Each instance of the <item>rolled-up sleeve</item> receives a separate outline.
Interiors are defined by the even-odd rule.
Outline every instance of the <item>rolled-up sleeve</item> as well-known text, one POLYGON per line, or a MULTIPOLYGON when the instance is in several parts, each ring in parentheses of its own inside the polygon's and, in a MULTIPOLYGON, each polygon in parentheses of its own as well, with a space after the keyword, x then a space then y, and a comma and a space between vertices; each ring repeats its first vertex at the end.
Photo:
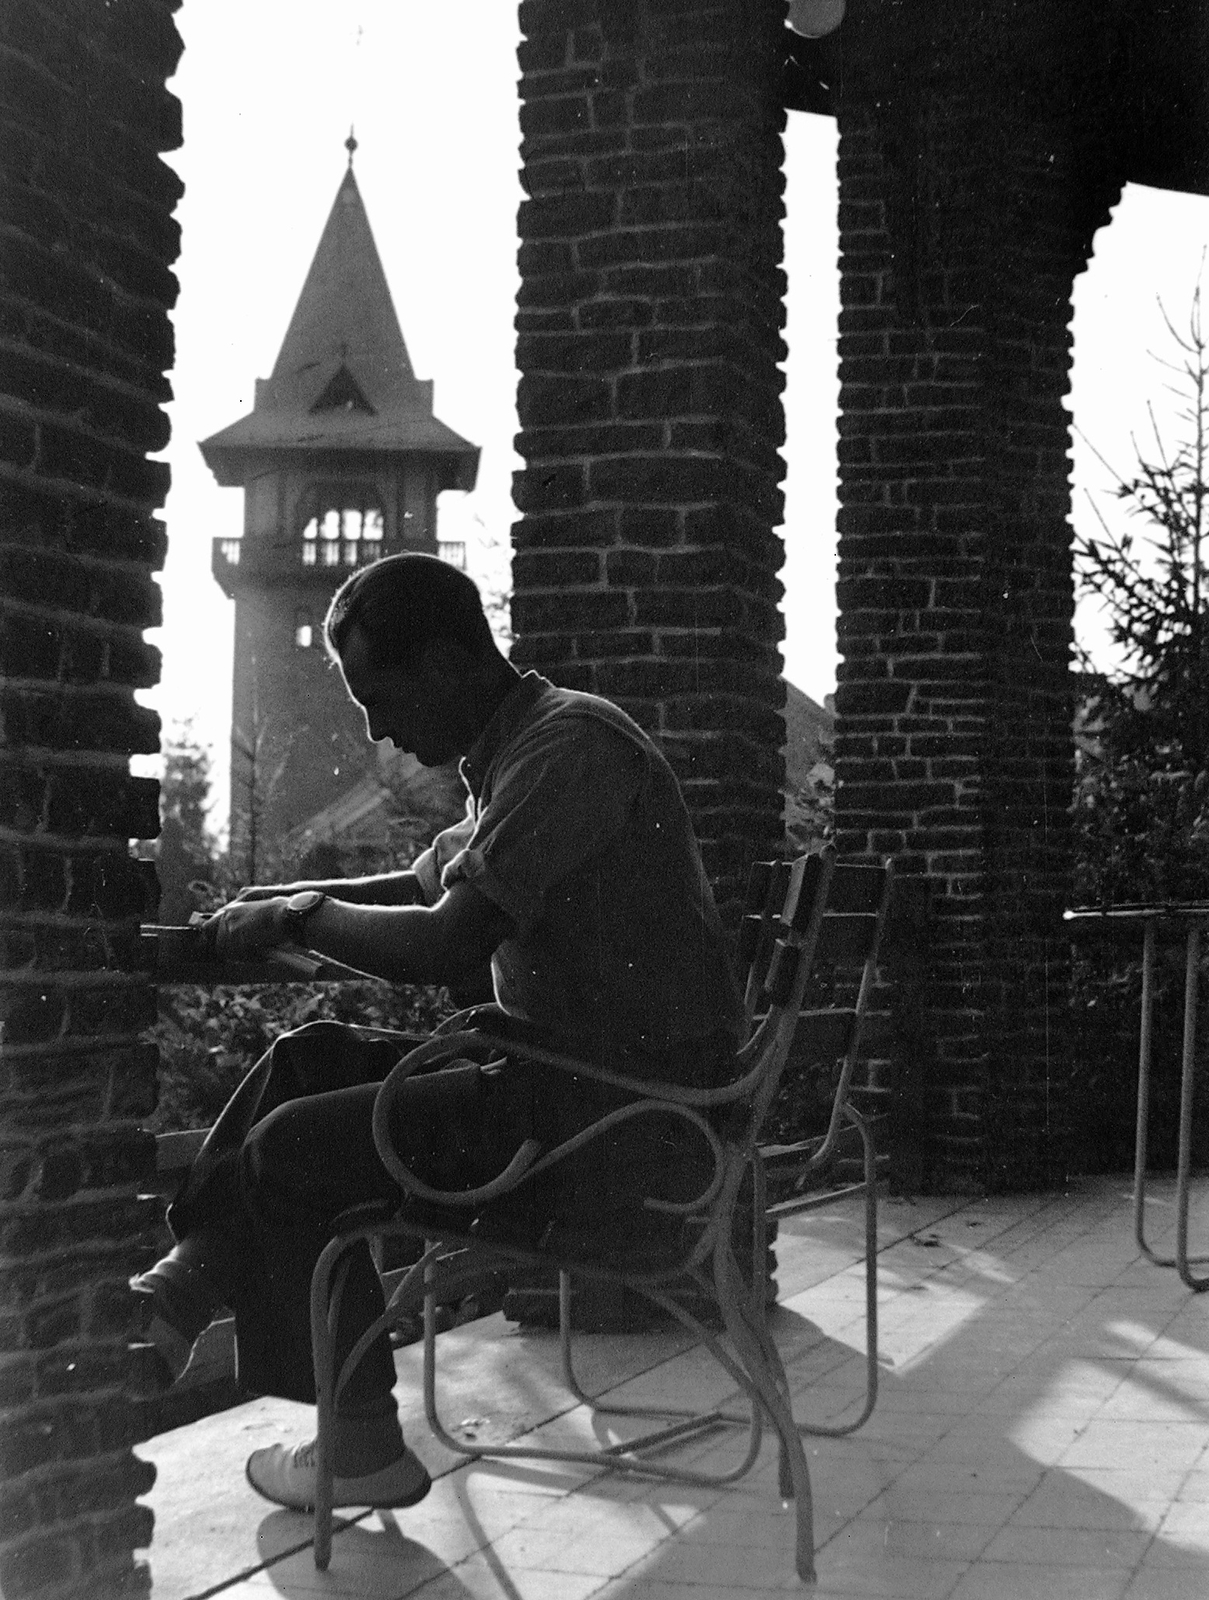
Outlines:
POLYGON ((474 832, 475 822, 470 802, 468 801, 467 814, 455 824, 437 834, 431 845, 416 858, 411 868, 419 883, 426 904, 433 905, 439 900, 443 892, 442 876, 446 868, 465 848, 474 832))
POLYGON ((540 727, 520 741, 497 777, 472 833, 443 869, 441 881, 446 889, 459 880, 470 882, 504 911, 522 936, 541 920, 547 895, 560 881, 601 851, 625 826, 644 778, 645 764, 641 750, 623 734, 592 717, 564 717, 540 727))

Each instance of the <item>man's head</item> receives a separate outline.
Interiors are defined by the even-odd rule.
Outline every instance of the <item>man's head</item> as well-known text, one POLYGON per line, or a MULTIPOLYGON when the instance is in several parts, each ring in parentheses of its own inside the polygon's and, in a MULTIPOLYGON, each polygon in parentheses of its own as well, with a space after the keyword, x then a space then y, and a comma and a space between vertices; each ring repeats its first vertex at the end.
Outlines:
POLYGON ((427 766, 440 765, 465 752, 491 713, 512 673, 496 648, 476 585, 465 574, 436 557, 415 553, 391 557, 360 570, 335 593, 325 621, 325 643, 340 667, 350 694, 364 709, 370 740, 389 739, 427 766))
POLYGON ((465 573, 433 555, 413 553, 393 556, 360 569, 343 584, 332 599, 324 624, 327 651, 340 662, 349 630, 354 626, 362 633, 375 668, 417 668, 427 646, 434 641, 456 644, 470 656, 481 658, 494 653, 495 646, 476 585, 465 573))

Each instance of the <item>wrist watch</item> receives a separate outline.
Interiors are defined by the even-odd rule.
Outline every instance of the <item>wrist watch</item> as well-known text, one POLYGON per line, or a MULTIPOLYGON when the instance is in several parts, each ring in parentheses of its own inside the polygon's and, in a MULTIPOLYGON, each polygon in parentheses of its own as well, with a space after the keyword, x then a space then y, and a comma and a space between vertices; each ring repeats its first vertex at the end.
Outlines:
POLYGON ((309 919, 328 898, 323 891, 313 889, 299 891, 286 899, 282 925, 285 936, 290 943, 304 944, 305 927, 309 919))

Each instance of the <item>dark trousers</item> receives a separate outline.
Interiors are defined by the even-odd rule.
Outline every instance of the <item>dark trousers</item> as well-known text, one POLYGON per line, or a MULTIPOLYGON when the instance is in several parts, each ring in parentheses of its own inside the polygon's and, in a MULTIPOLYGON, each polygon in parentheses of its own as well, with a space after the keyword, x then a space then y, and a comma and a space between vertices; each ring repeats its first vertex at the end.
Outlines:
MULTIPOLYGON (((310 1282, 317 1258, 332 1235, 335 1218, 355 1205, 381 1201, 448 1228, 451 1212, 436 1215, 401 1194, 379 1159, 372 1135, 373 1108, 381 1082, 415 1040, 378 1039, 336 1022, 318 1022, 281 1036, 249 1072, 212 1128, 167 1216, 177 1241, 203 1230, 220 1241, 221 1280, 215 1287, 235 1313, 239 1383, 250 1391, 313 1403, 314 1393, 310 1327, 310 1282)), ((545 1042, 539 1031, 493 1011, 492 1026, 517 1041, 503 1064, 463 1064, 415 1074, 403 1085, 390 1135, 401 1161, 429 1186, 450 1191, 475 1187, 498 1175, 528 1137, 549 1148, 629 1098, 626 1094, 523 1059, 523 1042, 545 1042)), ((644 1193, 679 1199, 701 1190, 705 1146, 683 1124, 665 1116, 633 1120, 494 1206, 513 1209, 513 1221, 536 1237, 546 1219, 584 1216, 601 1225, 613 1213, 632 1211, 644 1193)), ((639 1077, 664 1076, 701 1086, 723 1082, 733 1068, 733 1044, 722 1037, 685 1044, 666 1056, 622 1059, 618 1068, 639 1077)), ((337 1328, 337 1363, 384 1307, 380 1284, 368 1246, 353 1248, 337 1328)), ((343 1392, 342 1410, 375 1409, 384 1403, 396 1377, 388 1339, 382 1335, 370 1348, 343 1392)), ((468 1225, 474 1212, 452 1213, 468 1225)))
MULTIPOLYGON (((178 1241, 204 1228, 221 1236, 225 1280, 218 1286, 235 1313, 239 1383, 248 1390, 306 1402, 314 1400, 309 1311, 310 1281, 314 1266, 341 1212, 367 1201, 401 1205, 403 1197, 382 1166, 372 1136, 372 1111, 380 1083, 409 1046, 407 1041, 373 1039, 339 1023, 318 1022, 281 1036, 247 1075, 216 1121, 167 1217, 178 1241)), ((477 1185, 499 1172, 529 1133, 528 1091, 507 1068, 497 1072, 466 1064, 409 1078, 392 1135, 402 1160, 433 1187, 456 1189, 477 1185)), ((383 1308, 380 1284, 367 1245, 352 1249, 337 1334, 338 1360, 383 1308)), ((345 1390, 345 1406, 371 1405, 390 1391, 395 1376, 389 1343, 384 1335, 372 1346, 345 1390)))

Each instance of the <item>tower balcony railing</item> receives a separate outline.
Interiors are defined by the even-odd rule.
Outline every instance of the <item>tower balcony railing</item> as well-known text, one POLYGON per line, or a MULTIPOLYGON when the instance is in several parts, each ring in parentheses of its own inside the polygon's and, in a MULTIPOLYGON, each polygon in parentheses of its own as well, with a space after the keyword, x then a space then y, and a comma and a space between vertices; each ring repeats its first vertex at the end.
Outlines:
POLYGON ((299 546, 301 565, 309 567, 346 567, 350 568, 367 565, 379 559, 384 554, 382 541, 365 539, 347 540, 304 539, 299 546))
MULTIPOLYGON (((238 537, 218 537, 212 540, 212 574, 227 594, 233 593, 233 586, 257 577, 275 574, 284 578, 300 567, 317 573, 328 572, 333 576, 372 564, 392 551, 382 538, 334 539, 303 537, 286 546, 238 537)), ((465 570, 467 558, 466 542, 459 540, 440 540, 426 547, 453 566, 465 570)))

